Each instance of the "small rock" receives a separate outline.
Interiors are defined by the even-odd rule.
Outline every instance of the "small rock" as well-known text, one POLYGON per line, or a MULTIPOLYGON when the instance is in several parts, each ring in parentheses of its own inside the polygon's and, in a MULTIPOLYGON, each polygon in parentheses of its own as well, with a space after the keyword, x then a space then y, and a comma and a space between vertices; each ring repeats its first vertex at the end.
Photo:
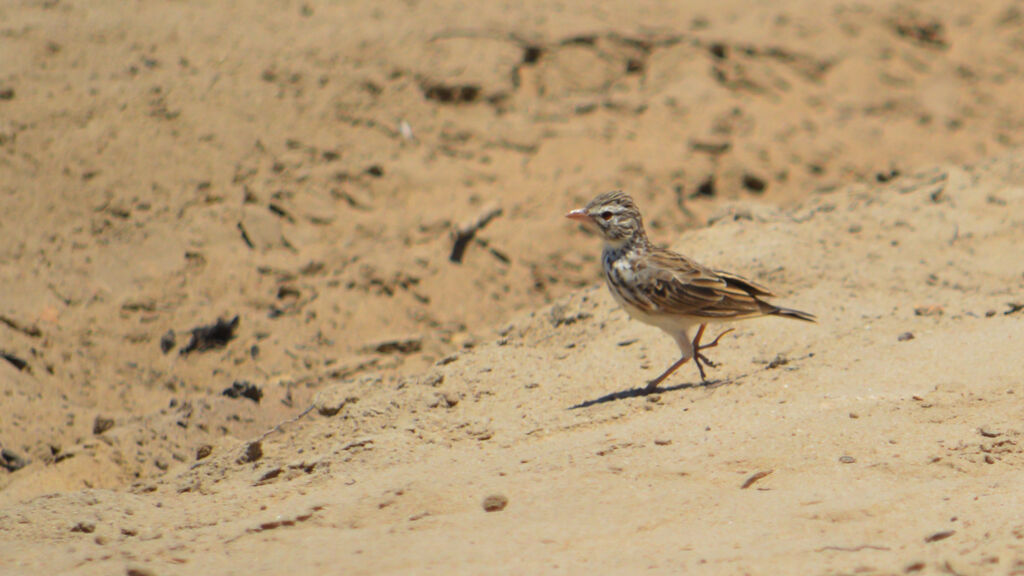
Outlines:
POLYGON ((165 354, 174 348, 176 341, 176 337, 175 333, 173 329, 166 332, 160 339, 160 347, 161 351, 165 354))
POLYGON ((914 312, 916 316, 939 316, 943 315, 944 311, 942 306, 936 305, 930 305, 926 306, 920 306, 915 308, 914 312))
POLYGON ((439 360, 434 364, 437 366, 443 366, 455 362, 459 357, 458 353, 453 353, 439 360))
POLYGON ((263 485, 279 477, 284 471, 282 468, 275 468, 268 471, 261 476, 257 481, 255 485, 263 485))
POLYGON ((994 438, 999 436, 1003 433, 997 431, 991 430, 993 429, 983 426, 978 429, 979 435, 980 433, 983 437, 990 438, 994 438))
POLYGON ((654 444, 658 446, 664 446, 673 444, 671 439, 669 439, 658 438, 654 440, 654 444))
POLYGON ((876 173, 875 177, 877 182, 881 183, 885 183, 891 181, 900 176, 900 171, 897 169, 892 169, 876 173))
POLYGON ((856 462, 856 459, 851 456, 845 455, 840 457, 839 458, 839 462, 842 463, 847 464, 851 464, 856 462))
POLYGON ((444 382, 444 374, 439 371, 433 370, 425 374, 412 378, 412 383, 419 386, 432 387, 436 388, 437 387, 444 382))
POLYGON ((20 371, 24 371, 29 366, 27 361, 11 353, 3 351, 0 351, 0 358, 1 358, 7 361, 13 366, 20 371))
POLYGON ((98 435, 102 434, 110 429, 114 426, 114 420, 100 415, 97 415, 94 421, 93 430, 93 435, 98 435))
POLYGON ((748 477, 740 487, 742 489, 748 489, 757 482, 762 479, 770 475, 774 470, 767 470, 765 471, 760 471, 748 477))
POLYGON ((913 333, 909 332, 905 332, 899 335, 898 334, 897 340, 901 342, 906 341, 908 341, 914 339, 914 337, 913 333))
POLYGON ((577 322, 591 318, 592 314, 588 312, 583 312, 569 313, 566 306, 561 304, 556 304, 550 309, 549 316, 549 320, 553 327, 559 327, 565 325, 571 325, 577 322))
POLYGON ((908 12, 894 19, 892 24, 897 34, 903 37, 912 39, 924 45, 941 48, 949 45, 948 35, 943 22, 937 18, 908 12))
POLYGON ((369 344, 363 347, 363 351, 368 352, 375 352, 383 354, 409 354, 417 352, 422 349, 422 337, 415 336, 391 339, 369 344))
POLYGON ((22 468, 28 464, 29 460, 5 448, 0 448, 0 468, 6 469, 10 472, 14 472, 22 468))
POLYGON ((698 185, 696 191, 691 196, 691 198, 710 198, 716 196, 716 188, 714 176, 710 175, 698 185))
POLYGON ((239 325, 239 316, 236 316, 229 321, 218 318, 214 324, 199 327, 192 329, 192 336, 189 343, 181 350, 180 355, 186 355, 194 351, 201 352, 226 346, 229 341, 235 337, 235 332, 239 325))
POLYGON ((234 381, 232 386, 223 390, 222 395, 231 398, 238 398, 242 397, 250 399, 258 404, 263 396, 262 390, 257 386, 246 381, 234 381))
POLYGON ((460 399, 456 393, 445 391, 447 392, 436 392, 432 398, 428 400, 427 405, 431 408, 441 407, 450 408, 458 404, 460 399))
POLYGON ((764 192, 767 186, 765 180, 755 175, 748 173, 743 175, 742 182, 743 187, 749 191, 756 194, 760 194, 764 192))
POLYGON ((484 498, 482 505, 484 510, 487 512, 494 512, 503 510, 508 505, 508 498, 501 494, 493 494, 484 498))
POLYGON ((71 532, 84 533, 88 534, 94 532, 96 527, 93 522, 85 521, 80 521, 71 528, 71 532))
POLYGON ((212 454, 213 448, 210 444, 204 444, 199 447, 196 452, 196 461, 204 459, 212 454))
POLYGON ((237 460, 238 464, 252 463, 257 461, 262 458, 263 455, 261 442, 257 441, 254 441, 247 444, 243 453, 237 460))
POLYGON ((947 530, 943 531, 937 532, 926 537, 924 540, 927 543, 931 543, 939 541, 944 540, 954 535, 957 532, 954 530, 947 530))
POLYGON ((346 405, 358 402, 359 397, 348 394, 341 385, 322 390, 315 401, 315 408, 321 416, 332 417, 342 411, 346 405))

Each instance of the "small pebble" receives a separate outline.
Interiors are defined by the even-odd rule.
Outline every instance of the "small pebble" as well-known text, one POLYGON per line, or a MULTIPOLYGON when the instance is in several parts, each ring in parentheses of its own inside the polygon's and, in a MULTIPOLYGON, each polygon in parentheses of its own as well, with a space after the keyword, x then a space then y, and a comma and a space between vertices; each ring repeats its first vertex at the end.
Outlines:
POLYGON ((71 532, 87 533, 93 533, 96 527, 94 523, 87 521, 80 521, 71 528, 71 532))
POLYGON ((931 543, 939 541, 944 540, 954 535, 957 532, 954 530, 947 530, 943 531, 937 532, 926 537, 924 540, 927 543, 931 543))
POLYGON ((161 351, 165 354, 174 348, 176 341, 176 336, 173 329, 167 332, 161 337, 160 342, 160 347, 161 351))
POLYGON ((908 341, 914 339, 914 336, 912 332, 905 332, 901 334, 900 334, 897 339, 902 342, 904 341, 908 341))
POLYGON ((211 454, 213 450, 212 446, 208 444, 205 444, 200 446, 197 450, 196 455, 196 460, 201 460, 207 457, 211 454))
POLYGON ((851 464, 856 462, 856 460, 853 456, 844 455, 839 458, 839 462, 846 464, 851 464))
POLYGON ((493 494, 484 498, 482 505, 484 510, 487 512, 494 512, 503 510, 508 505, 508 500, 506 496, 499 494, 493 494))
POLYGON ((739 487, 742 489, 747 489, 760 480, 770 475, 774 470, 767 470, 765 471, 760 471, 752 475, 746 479, 744 483, 739 487))
POLYGON ((252 441, 246 445, 243 454, 235 461, 239 464, 253 463, 261 459, 263 455, 262 446, 260 441, 252 441))
POLYGON ((994 438, 1000 436, 1001 432, 996 431, 986 426, 983 426, 978 429, 979 434, 985 437, 990 438, 994 438))
POLYGON ((102 434, 110 429, 114 426, 114 419, 97 415, 94 421, 93 430, 93 434, 98 435, 102 434))

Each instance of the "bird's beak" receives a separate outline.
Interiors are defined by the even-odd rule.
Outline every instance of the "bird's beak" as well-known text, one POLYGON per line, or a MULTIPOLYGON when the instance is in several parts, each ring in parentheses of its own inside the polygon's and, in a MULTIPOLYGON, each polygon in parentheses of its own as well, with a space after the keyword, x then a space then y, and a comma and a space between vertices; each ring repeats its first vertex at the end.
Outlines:
POLYGON ((566 214, 566 218, 584 223, 587 223, 592 221, 591 217, 586 213, 584 209, 577 209, 571 211, 566 214))

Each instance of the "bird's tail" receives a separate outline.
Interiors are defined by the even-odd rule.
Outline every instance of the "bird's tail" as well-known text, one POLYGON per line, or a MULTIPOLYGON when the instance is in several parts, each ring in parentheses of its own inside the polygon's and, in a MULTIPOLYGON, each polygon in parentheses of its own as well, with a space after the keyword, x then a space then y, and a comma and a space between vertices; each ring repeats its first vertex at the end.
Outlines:
POLYGON ((812 314, 798 310, 778 307, 770 314, 787 318, 791 318, 811 322, 816 322, 816 317, 812 314))

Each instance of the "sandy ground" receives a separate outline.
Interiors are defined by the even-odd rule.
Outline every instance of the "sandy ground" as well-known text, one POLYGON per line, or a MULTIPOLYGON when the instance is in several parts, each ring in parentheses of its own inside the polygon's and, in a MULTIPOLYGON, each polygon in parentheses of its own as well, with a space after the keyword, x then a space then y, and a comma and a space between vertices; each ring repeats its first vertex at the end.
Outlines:
POLYGON ((17 0, 0 5, 0 568, 3 574, 342 573, 891 573, 1024 574, 1024 414, 1021 353, 1024 346, 1024 155, 1024 10, 1015 2, 651 2, 466 4, 453 2, 78 2, 17 0), (818 314, 817 326, 774 319, 745 322, 719 346, 708 384, 687 366, 653 396, 638 389, 675 359, 675 345, 661 333, 628 320, 599 283, 599 240, 563 219, 564 212, 613 187, 630 191, 644 209, 651 237, 715 266, 739 272, 775 288, 782 303, 818 314), (228 338, 191 351, 192 329, 238 317, 228 338), (455 251, 456 237, 480 225, 455 251))

